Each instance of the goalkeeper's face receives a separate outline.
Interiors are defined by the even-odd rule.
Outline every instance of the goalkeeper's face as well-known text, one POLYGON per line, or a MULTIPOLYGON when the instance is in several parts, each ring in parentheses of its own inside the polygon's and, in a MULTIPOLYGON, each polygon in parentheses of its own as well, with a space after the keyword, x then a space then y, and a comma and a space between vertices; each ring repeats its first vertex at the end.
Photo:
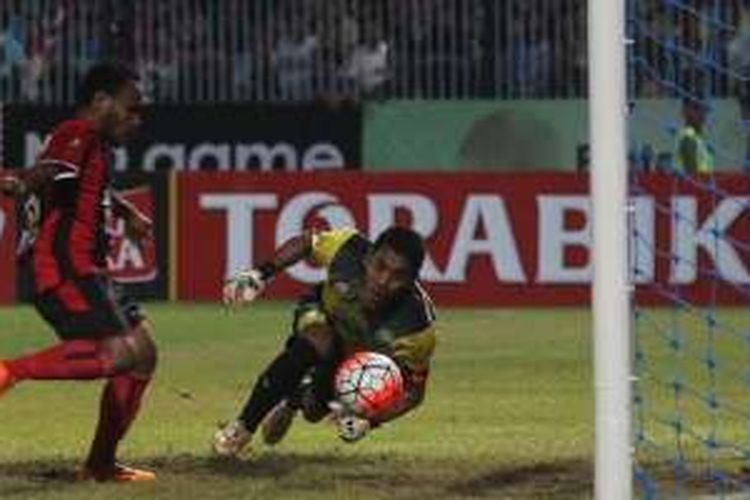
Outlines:
POLYGON ((363 287, 362 300, 363 305, 366 309, 375 310, 391 301, 413 284, 413 273, 408 259, 387 246, 383 246, 373 253, 369 255, 365 262, 365 282, 363 287))

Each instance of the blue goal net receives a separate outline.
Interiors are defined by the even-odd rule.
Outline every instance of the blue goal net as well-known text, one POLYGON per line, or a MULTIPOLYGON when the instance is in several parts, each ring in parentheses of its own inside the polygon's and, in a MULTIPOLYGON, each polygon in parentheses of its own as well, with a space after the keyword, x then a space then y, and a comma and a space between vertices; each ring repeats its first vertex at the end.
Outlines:
POLYGON ((632 278, 635 288, 633 304, 634 442, 636 487, 641 498, 750 498, 750 308, 750 159, 750 1, 744 0, 629 0, 628 5, 628 77, 630 108, 628 128, 631 173, 630 250, 632 278))

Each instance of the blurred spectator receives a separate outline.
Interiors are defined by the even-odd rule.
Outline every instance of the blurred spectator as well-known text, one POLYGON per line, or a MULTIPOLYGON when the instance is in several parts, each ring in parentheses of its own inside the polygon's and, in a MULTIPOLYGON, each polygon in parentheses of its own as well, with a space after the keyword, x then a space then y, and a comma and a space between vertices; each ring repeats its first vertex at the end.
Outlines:
POLYGON ((155 44, 156 50, 142 59, 137 69, 145 96, 149 99, 175 100, 178 90, 178 60, 173 41, 167 38, 160 38, 155 44))
POLYGON ((664 97, 667 91, 665 87, 662 74, 667 74, 673 72, 671 65, 671 56, 667 48, 673 46, 677 41, 675 28, 672 17, 664 14, 664 5, 660 2, 651 1, 636 5, 637 26, 636 47, 637 60, 634 65, 637 78, 635 82, 639 95, 648 98, 664 97))
POLYGON ((133 42, 135 46, 148 48, 134 55, 136 69, 139 75, 144 94, 150 99, 159 99, 170 100, 176 97, 178 82, 178 68, 181 58, 179 48, 181 44, 187 44, 188 40, 174 32, 168 24, 158 21, 168 14, 168 5, 164 4, 151 9, 146 10, 134 18, 134 25, 133 42))
POLYGON ((274 47, 271 62, 276 78, 280 98, 287 100, 310 100, 315 96, 313 86, 315 54, 319 46, 316 36, 308 32, 303 23, 294 23, 287 20, 281 25, 281 31, 274 47))
MULTIPOLYGON (((157 99, 201 100, 234 99, 269 100, 306 100, 320 97, 475 98, 568 98, 585 96, 587 89, 586 0, 278 0, 263 2, 240 0, 135 0, 7 0, 0 3, 0 66, 1 98, 39 98, 42 87, 47 98, 61 94, 52 89, 71 81, 94 61, 107 57, 132 62, 157 99)), ((677 97, 696 73, 704 72, 704 90, 715 96, 740 95, 745 110, 747 90, 735 88, 736 77, 718 68, 741 68, 747 53, 747 20, 734 30, 743 0, 704 1, 632 0, 630 29, 635 37, 633 87, 638 97, 677 97)))
POLYGON ((15 76, 21 72, 27 62, 24 45, 25 33, 23 17, 19 15, 15 15, 10 18, 7 28, 0 36, 0 78, 6 86, 18 92, 17 88, 19 81, 15 76))
POLYGON ((247 22, 247 17, 258 14, 257 6, 240 4, 239 2, 231 2, 230 8, 227 14, 230 25, 228 29, 230 34, 229 38, 228 57, 230 62, 229 67, 231 76, 232 92, 237 99, 249 100, 257 90, 258 78, 266 69, 266 61, 263 54, 267 56, 270 50, 267 46, 266 39, 255 27, 247 22))
MULTIPOLYGON (((102 6, 94 2, 84 1, 77 4, 75 9, 68 13, 66 24, 90 26, 94 28, 88 31, 85 36, 81 36, 78 41, 77 59, 74 63, 76 73, 82 75, 87 71, 90 66, 104 58, 105 50, 105 44, 111 44, 110 50, 125 50, 120 42, 109 37, 116 36, 123 41, 128 35, 121 31, 125 27, 121 25, 116 12, 110 5, 102 6)), ((69 32, 63 30, 64 39, 61 44, 71 43, 69 32)), ((115 57, 128 57, 127 52, 123 51, 122 55, 116 52, 105 52, 115 57)))
MULTIPOLYGON (((512 92, 514 97, 528 97, 547 94, 550 90, 551 74, 553 65, 551 43, 547 35, 547 24, 536 18, 538 13, 535 7, 536 2, 513 0, 511 12, 514 20, 510 25, 510 30, 505 39, 501 54, 502 60, 511 62, 507 67, 506 84, 516 91, 512 92)), ((567 61, 572 60, 569 52, 565 56, 567 61)))
POLYGON ((704 134, 704 128, 707 110, 703 100, 695 98, 685 98, 683 102, 682 110, 684 125, 678 132, 674 152, 674 168, 678 171, 690 174, 700 173, 705 174, 713 172, 715 160, 713 153, 704 134))
POLYGON ((29 32, 28 59, 22 75, 22 88, 26 98, 33 101, 39 97, 41 80, 50 69, 51 65, 50 57, 60 40, 61 30, 66 17, 66 8, 61 4, 44 12, 40 18, 32 19, 29 32))
POLYGON ((746 152, 744 162, 744 169, 750 172, 750 5, 745 4, 742 9, 736 33, 729 43, 728 49, 730 69, 733 77, 733 89, 740 103, 741 115, 745 129, 746 145, 746 152))
POLYGON ((110 55, 114 58, 127 64, 133 66, 135 59, 135 48, 134 44, 135 24, 135 11, 133 2, 123 2, 119 0, 108 0, 103 11, 102 22, 104 30, 103 36, 102 51, 110 55))
POLYGON ((344 69, 344 76, 357 94, 366 97, 375 96, 389 78, 389 45, 383 38, 381 28, 377 25, 369 25, 363 30, 364 36, 363 42, 354 48, 351 53, 344 69))

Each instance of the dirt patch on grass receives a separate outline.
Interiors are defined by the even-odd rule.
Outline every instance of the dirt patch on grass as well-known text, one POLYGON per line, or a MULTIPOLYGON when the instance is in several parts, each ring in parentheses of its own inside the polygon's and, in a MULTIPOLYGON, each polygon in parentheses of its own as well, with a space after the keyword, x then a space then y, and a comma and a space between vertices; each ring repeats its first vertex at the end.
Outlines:
MULTIPOLYGON (((174 490, 177 484, 182 489, 189 488, 196 498, 218 498, 230 493, 226 488, 240 488, 247 484, 247 498, 255 498, 251 491, 264 491, 256 497, 262 497, 272 492, 275 498, 306 498, 316 495, 327 498, 447 499, 460 498, 586 498, 591 490, 591 464, 586 462, 542 463, 516 467, 461 461, 395 457, 383 454, 359 456, 343 453, 300 454, 298 453, 269 453, 247 460, 225 460, 207 456, 181 455, 137 459, 133 463, 155 469, 159 475, 158 487, 148 495, 154 498, 178 498, 174 490)), ((40 498, 55 492, 74 496, 81 486, 74 480, 77 463, 63 459, 0 464, 0 498, 40 498)), ((99 498, 96 492, 87 491, 88 498, 99 498)))

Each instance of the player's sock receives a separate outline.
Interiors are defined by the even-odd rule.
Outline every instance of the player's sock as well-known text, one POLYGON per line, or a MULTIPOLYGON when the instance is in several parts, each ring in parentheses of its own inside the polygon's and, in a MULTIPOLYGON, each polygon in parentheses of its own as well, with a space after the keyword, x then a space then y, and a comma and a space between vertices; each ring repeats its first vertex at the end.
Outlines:
POLYGON ((105 386, 101 395, 99 421, 86 465, 90 470, 103 470, 114 466, 117 445, 126 433, 138 412, 143 395, 150 381, 149 377, 135 375, 129 373, 116 376, 109 380, 105 386))
POLYGON ((259 378, 254 387, 252 393, 241 414, 240 419, 244 424, 246 429, 253 433, 266 415, 279 401, 292 394, 299 384, 306 371, 318 361, 318 355, 313 345, 306 339, 299 337, 295 337, 283 352, 273 361, 259 378))
POLYGON ((7 367, 16 382, 29 379, 42 380, 46 379, 55 380, 62 380, 77 379, 81 380, 94 379, 110 376, 115 373, 115 365, 111 355, 105 350, 100 348, 99 342, 94 340, 73 340, 62 342, 50 348, 6 362, 7 367))
POLYGON ((115 384, 116 390, 121 396, 125 400, 123 418, 123 422, 120 428, 118 439, 122 439, 125 435, 139 412, 144 394, 151 380, 149 376, 142 376, 134 374, 125 374, 113 378, 115 384))

